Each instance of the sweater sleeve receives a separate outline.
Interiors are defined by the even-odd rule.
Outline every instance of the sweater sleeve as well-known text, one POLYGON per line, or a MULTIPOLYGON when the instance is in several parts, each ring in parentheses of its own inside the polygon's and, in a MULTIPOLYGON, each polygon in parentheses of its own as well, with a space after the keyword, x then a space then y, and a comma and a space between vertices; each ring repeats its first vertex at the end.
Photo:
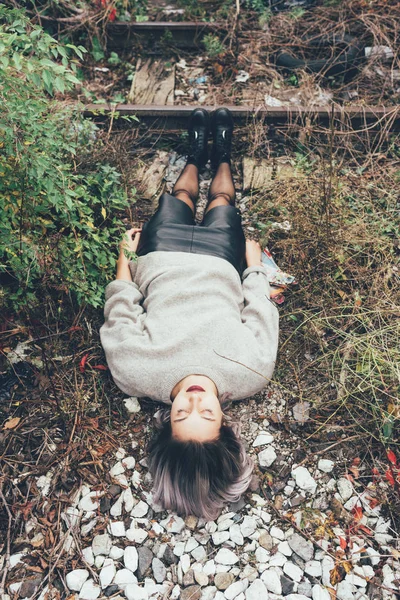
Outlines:
POLYGON ((136 389, 136 378, 132 369, 138 343, 138 336, 143 336, 143 327, 146 314, 141 304, 143 297, 137 285, 133 282, 121 280, 115 280, 106 286, 106 301, 104 309, 105 321, 100 330, 101 341, 105 352, 108 365, 115 382, 125 393, 132 395, 139 395, 139 390, 136 389))
POLYGON ((255 338, 262 347, 263 354, 270 359, 275 360, 278 346, 279 322, 279 316, 278 311, 270 299, 270 289, 267 277, 267 273, 263 266, 254 266, 246 269, 243 273, 243 281, 242 285, 244 297, 244 307, 241 314, 243 324, 252 332, 255 338))

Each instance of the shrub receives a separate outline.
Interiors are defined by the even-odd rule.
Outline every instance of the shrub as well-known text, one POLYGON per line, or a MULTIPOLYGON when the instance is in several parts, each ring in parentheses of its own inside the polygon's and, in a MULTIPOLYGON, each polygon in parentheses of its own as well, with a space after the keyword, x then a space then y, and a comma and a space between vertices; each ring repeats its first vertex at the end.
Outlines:
POLYGON ((38 304, 50 287, 55 294, 68 292, 79 301, 95 306, 101 305, 104 286, 113 275, 115 239, 122 228, 117 214, 128 206, 128 199, 119 182, 120 176, 110 165, 103 165, 95 170, 84 173, 78 171, 79 154, 89 151, 95 142, 95 125, 82 120, 76 109, 62 104, 54 99, 54 93, 64 93, 80 82, 75 77, 76 61, 73 56, 80 58, 85 49, 68 44, 64 47, 39 27, 31 24, 22 11, 0 7, 0 102, 2 106, 0 117, 0 271, 3 281, 7 282, 7 298, 3 287, 2 304, 12 304, 14 310, 26 305, 38 304))

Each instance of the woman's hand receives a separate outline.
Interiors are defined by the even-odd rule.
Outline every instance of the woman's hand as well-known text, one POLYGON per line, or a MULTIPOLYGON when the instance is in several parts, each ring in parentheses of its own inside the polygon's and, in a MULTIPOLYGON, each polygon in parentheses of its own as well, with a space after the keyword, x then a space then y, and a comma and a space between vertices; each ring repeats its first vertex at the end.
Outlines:
POLYGON ((130 256, 132 253, 136 253, 140 239, 141 232, 141 228, 133 228, 127 231, 126 231, 120 244, 120 252, 117 264, 117 270, 116 279, 128 281, 132 281, 131 273, 129 268, 130 256), (124 253, 128 253, 128 256, 124 253))
POLYGON ((119 258, 124 259, 129 263, 130 258, 126 256, 125 251, 129 254, 136 253, 140 239, 141 232, 141 228, 133 228, 127 231, 126 231, 121 241, 120 246, 120 254, 119 258))
POLYGON ((246 251, 245 255, 246 259, 247 267, 258 266, 262 264, 261 257, 261 247, 259 243, 253 240, 246 240, 246 251))

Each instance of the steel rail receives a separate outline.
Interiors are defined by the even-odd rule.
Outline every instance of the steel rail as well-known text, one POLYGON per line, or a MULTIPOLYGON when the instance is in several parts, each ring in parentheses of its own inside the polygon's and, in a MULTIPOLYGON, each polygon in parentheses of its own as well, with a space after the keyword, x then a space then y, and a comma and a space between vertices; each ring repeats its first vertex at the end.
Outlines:
MULTIPOLYGON (((160 22, 151 21, 145 22, 130 22, 117 21, 106 23, 105 28, 106 40, 108 49, 122 49, 129 48, 138 43, 142 45, 151 46, 162 41, 166 36, 169 31, 169 39, 165 40, 169 44, 179 48, 197 48, 201 45, 202 37, 205 33, 223 29, 224 27, 222 23, 199 22, 184 21, 180 22, 170 22, 166 21, 160 22)), ((41 16, 40 20, 45 22, 49 27, 63 31, 67 27, 73 26, 78 29, 86 25, 83 17, 81 22, 76 18, 57 19, 52 17, 41 16)))
MULTIPOLYGON (((393 131, 400 130, 400 106, 387 107, 381 106, 359 106, 307 107, 302 106, 288 107, 266 107, 254 108, 247 106, 228 106, 236 122, 243 125, 253 120, 257 120, 272 124, 299 124, 306 125, 317 122, 324 123, 331 123, 332 119, 337 124, 359 128, 387 126, 393 131)), ((166 130, 180 129, 187 126, 187 118, 196 106, 192 105, 180 106, 167 106, 120 104, 106 104, 88 104, 82 111, 84 117, 88 117, 104 119, 112 115, 125 116, 135 116, 148 127, 161 127, 166 130)), ((215 106, 201 106, 209 111, 215 110, 215 106)))

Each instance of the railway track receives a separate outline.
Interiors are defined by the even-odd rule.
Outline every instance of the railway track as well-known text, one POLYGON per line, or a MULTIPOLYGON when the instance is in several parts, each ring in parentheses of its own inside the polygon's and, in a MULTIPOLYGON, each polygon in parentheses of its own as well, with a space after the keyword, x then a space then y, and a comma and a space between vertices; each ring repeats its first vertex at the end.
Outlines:
MULTIPOLYGON (((246 106, 228 106, 236 122, 240 125, 244 125, 250 121, 258 120, 268 124, 299 124, 308 125, 318 123, 325 125, 332 123, 344 126, 365 129, 369 128, 374 129, 383 125, 393 131, 400 131, 400 106, 387 108, 379 106, 373 107, 355 106, 341 107, 336 105, 332 108, 328 107, 261 107, 256 109, 246 106)), ((88 104, 83 110, 83 115, 90 118, 103 119, 117 114, 123 116, 137 116, 142 123, 151 128, 170 130, 183 129, 187 123, 187 119, 195 105, 177 106, 158 106, 150 104, 106 104, 88 104)), ((215 110, 214 106, 201 105, 205 109, 210 111, 215 110)))

